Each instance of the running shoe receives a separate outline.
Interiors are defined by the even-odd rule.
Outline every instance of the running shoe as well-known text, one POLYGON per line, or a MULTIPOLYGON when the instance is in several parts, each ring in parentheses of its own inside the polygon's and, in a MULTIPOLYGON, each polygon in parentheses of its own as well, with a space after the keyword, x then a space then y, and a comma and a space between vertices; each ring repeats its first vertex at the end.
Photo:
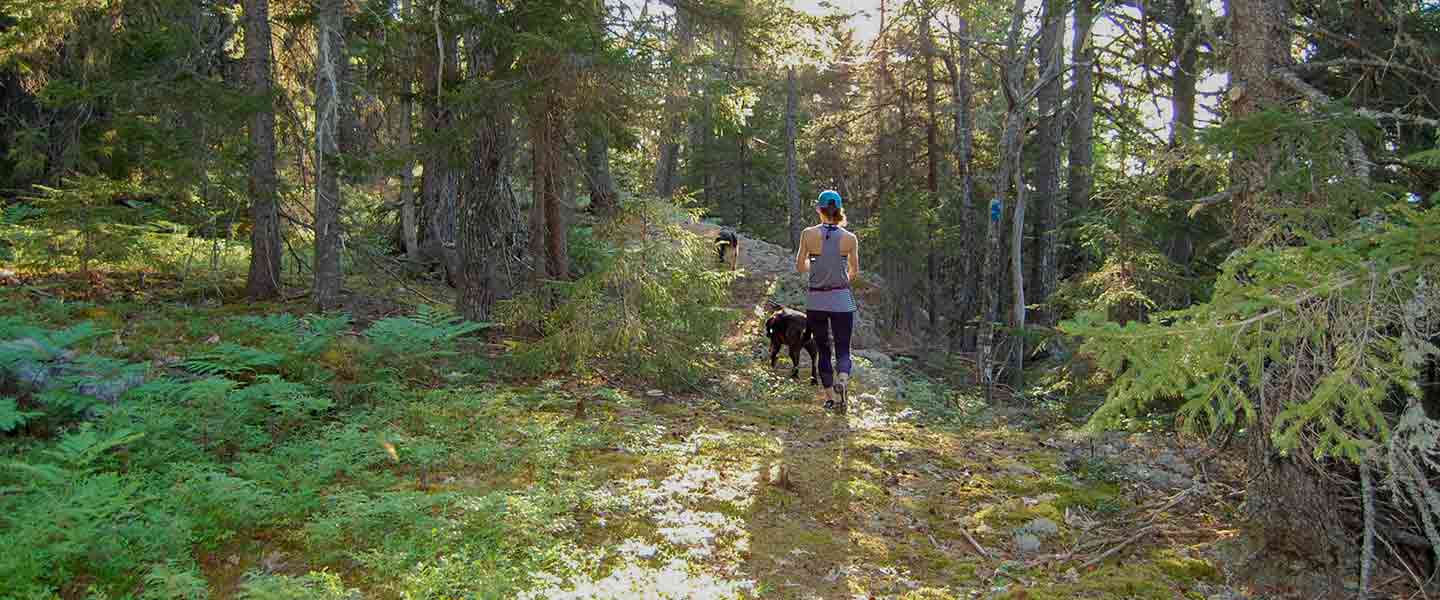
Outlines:
POLYGON ((846 414, 848 405, 848 387, 849 373, 842 373, 837 374, 836 382, 833 388, 838 399, 836 403, 836 411, 840 414, 846 414))

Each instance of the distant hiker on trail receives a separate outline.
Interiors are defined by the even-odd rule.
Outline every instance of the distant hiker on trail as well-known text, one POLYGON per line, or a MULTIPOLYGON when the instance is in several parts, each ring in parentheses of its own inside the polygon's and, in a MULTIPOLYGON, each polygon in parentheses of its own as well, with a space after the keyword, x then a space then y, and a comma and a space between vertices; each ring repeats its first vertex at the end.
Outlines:
POLYGON ((858 238, 843 227, 846 223, 840 194, 832 189, 820 193, 816 209, 822 224, 805 229, 801 234, 796 259, 796 270, 801 273, 809 273, 806 313, 807 324, 818 347, 820 376, 826 398, 825 407, 843 414, 847 407, 847 386, 852 369, 850 343, 857 307, 850 283, 859 273, 858 238), (831 329, 834 333, 834 366, 831 362, 831 329))

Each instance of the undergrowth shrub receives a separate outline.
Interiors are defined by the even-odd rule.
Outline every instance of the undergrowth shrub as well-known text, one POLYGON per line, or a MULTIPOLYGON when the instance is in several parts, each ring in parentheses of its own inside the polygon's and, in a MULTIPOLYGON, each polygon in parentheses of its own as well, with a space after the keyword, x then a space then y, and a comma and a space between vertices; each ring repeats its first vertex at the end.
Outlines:
MULTIPOLYGON (((1354 114, 1317 119, 1274 110, 1220 128, 1215 135, 1231 151, 1248 154, 1279 139, 1291 153, 1278 163, 1265 191, 1284 207, 1284 219, 1263 229, 1267 244, 1238 250, 1224 262, 1208 300, 1185 308, 1151 315, 1150 322, 1113 322, 1095 310, 1060 325, 1065 333, 1085 338, 1082 350, 1115 379, 1105 401, 1089 421, 1096 428, 1118 428, 1150 414, 1156 406, 1176 402, 1183 427, 1204 435, 1242 426, 1258 437, 1249 458, 1259 481, 1314 482, 1296 490, 1323 490, 1320 505, 1342 497, 1369 497, 1358 512, 1366 524, 1353 533, 1374 532, 1378 515, 1386 515, 1384 530, 1403 531, 1425 541, 1440 556, 1440 504, 1431 477, 1440 457, 1440 423, 1427 413, 1436 399, 1419 385, 1440 358, 1440 294, 1434 289, 1440 274, 1440 211, 1405 206, 1405 192, 1350 171, 1348 153, 1338 149, 1346 128, 1357 127, 1354 114), (1375 495, 1368 480, 1374 468, 1391 493, 1375 495), (1287 456, 1288 464, 1273 460, 1273 455, 1287 456)), ((1283 510, 1315 511, 1310 505, 1291 505, 1292 499, 1267 499, 1256 512, 1272 524, 1283 510)), ((1296 527, 1285 523, 1283 533, 1294 536, 1296 527)))
POLYGON ((713 357, 725 328, 737 315, 728 305, 728 286, 736 274, 715 269, 713 241, 689 232, 679 224, 690 217, 661 202, 635 202, 627 204, 622 215, 598 227, 597 238, 609 246, 590 273, 575 281, 555 283, 545 289, 504 303, 500 312, 510 326, 537 329, 543 337, 518 348, 516 364, 525 372, 536 373, 563 370, 588 372, 603 368, 650 380, 659 385, 695 384, 714 367, 713 357))
POLYGON ((420 367, 428 367, 437 359, 455 356, 454 344, 462 337, 489 327, 490 323, 479 323, 467 321, 445 308, 423 305, 418 307, 414 315, 389 317, 376 322, 364 333, 370 345, 366 359, 376 370, 384 373, 407 374, 420 367))
POLYGON ((302 576, 291 576, 251 572, 247 574, 239 595, 240 600, 357 600, 363 597, 358 590, 346 587, 341 579, 336 574, 325 572, 312 572, 302 576))
POLYGON ((99 581, 101 589, 124 590, 135 587, 148 565, 159 564, 178 556, 188 556, 193 537, 190 520, 167 513, 161 506, 165 492, 148 477, 114 472, 113 455, 108 452, 139 439, 143 434, 125 430, 102 431, 86 425, 61 439, 56 445, 24 460, 0 462, 0 487, 9 493, 0 494, 0 545, 25 551, 0 553, 0 575, 7 592, 20 596, 44 597, 57 588, 83 576, 99 581))
POLYGON ((92 416, 97 409, 113 403, 126 391, 142 383, 148 366, 80 352, 75 348, 105 332, 89 321, 58 329, 44 328, 18 316, 0 319, 0 355, 0 390, 12 394, 0 399, 0 433, 10 432, 41 420, 50 428, 61 427, 83 417, 92 416))

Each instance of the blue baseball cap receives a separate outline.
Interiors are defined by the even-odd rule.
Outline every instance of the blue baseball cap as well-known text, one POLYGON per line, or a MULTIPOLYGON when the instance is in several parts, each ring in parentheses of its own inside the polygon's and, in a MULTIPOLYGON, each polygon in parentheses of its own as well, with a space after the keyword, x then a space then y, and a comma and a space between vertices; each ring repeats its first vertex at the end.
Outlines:
POLYGON ((840 194, 833 190, 826 190, 821 192, 818 199, 818 205, 822 207, 831 206, 838 208, 842 208, 842 200, 840 194))

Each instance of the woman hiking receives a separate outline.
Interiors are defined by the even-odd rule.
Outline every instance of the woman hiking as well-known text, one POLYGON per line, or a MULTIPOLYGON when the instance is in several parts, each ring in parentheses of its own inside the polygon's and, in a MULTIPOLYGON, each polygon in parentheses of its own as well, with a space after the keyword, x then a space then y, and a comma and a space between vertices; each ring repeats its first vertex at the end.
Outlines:
POLYGON ((819 360, 818 369, 826 398, 825 407, 843 414, 847 407, 847 386, 852 369, 850 343, 857 306, 849 283, 859 274, 858 238, 842 227, 846 224, 840 193, 828 189, 820 194, 816 208, 821 224, 805 229, 801 234, 796 259, 796 271, 809 274, 806 311, 807 325, 818 347, 819 360), (834 366, 831 361, 831 331, 834 337, 834 366))

